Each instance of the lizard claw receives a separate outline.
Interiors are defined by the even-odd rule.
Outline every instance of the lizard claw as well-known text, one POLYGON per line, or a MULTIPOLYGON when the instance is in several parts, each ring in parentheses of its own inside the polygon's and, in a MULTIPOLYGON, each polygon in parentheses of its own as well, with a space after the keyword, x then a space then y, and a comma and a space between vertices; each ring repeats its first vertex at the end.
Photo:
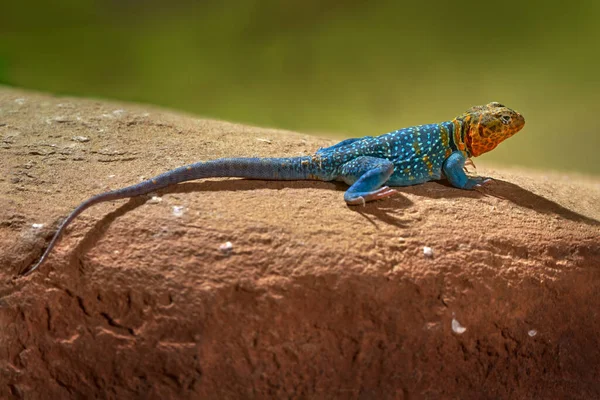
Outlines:
POLYGON ((468 168, 466 167, 472 167, 473 171, 476 171, 477 168, 474 163, 472 159, 470 158, 465 161, 465 166, 464 164, 463 170, 468 173, 470 172, 468 168))
POLYGON ((350 200, 346 200, 346 203, 349 205, 360 205, 364 206, 366 205, 366 201, 364 197, 362 196, 359 196, 355 197, 350 200))
POLYGON ((493 180, 492 178, 480 178, 481 180, 481 182, 480 182, 474 186, 474 189, 482 189, 485 187, 489 187, 489 183, 494 181, 493 180))
POLYGON ((367 201, 368 202, 380 199, 391 196, 397 193, 397 190, 389 188, 388 186, 384 186, 375 191, 366 193, 362 193, 362 195, 356 197, 347 202, 347 204, 352 205, 361 205, 365 206, 367 201))
POLYGON ((391 196, 397 193, 397 190, 389 188, 388 186, 384 186, 379 189, 366 195, 366 201, 372 201, 380 199, 391 196))
POLYGON ((387 187, 389 186, 384 186, 376 192, 373 196, 372 200, 379 199, 391 196, 399 192, 397 190, 387 187))

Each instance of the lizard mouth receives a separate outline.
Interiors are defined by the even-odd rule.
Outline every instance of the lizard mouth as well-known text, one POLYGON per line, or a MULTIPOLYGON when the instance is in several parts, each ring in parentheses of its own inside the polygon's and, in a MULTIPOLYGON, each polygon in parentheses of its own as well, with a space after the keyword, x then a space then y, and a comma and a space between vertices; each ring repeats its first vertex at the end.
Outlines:
POLYGON ((523 128, 525 124, 525 120, 522 114, 521 114, 517 112, 517 117, 518 123, 515 128, 515 133, 519 131, 523 128))

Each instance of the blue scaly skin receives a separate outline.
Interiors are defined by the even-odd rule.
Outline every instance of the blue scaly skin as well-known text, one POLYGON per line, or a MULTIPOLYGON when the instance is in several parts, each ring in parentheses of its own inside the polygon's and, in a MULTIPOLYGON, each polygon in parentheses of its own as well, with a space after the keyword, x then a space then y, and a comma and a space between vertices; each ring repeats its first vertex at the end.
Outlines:
POLYGON ((80 204, 61 224, 39 261, 22 274, 30 274, 43 263, 70 222, 85 210, 98 203, 143 195, 181 182, 212 177, 235 177, 268 180, 299 180, 344 181, 350 186, 343 197, 347 204, 355 205, 387 197, 397 192, 388 186, 408 186, 441 179, 444 175, 453 186, 463 189, 472 189, 487 182, 490 178, 467 176, 464 171, 465 163, 473 157, 494 149, 499 143, 518 132, 525 124, 522 114, 495 102, 482 106, 475 106, 453 120, 439 123, 409 127, 375 137, 368 136, 345 140, 333 146, 320 149, 311 156, 288 158, 227 158, 195 163, 172 170, 134 185, 96 195, 80 204))

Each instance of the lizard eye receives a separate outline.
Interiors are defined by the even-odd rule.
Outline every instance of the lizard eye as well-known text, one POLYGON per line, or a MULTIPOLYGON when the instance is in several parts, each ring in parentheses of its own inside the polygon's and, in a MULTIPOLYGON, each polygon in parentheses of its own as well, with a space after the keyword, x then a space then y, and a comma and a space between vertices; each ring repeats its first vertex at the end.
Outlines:
POLYGON ((505 124, 509 124, 511 120, 511 117, 507 115, 502 115, 500 118, 502 123, 505 124))

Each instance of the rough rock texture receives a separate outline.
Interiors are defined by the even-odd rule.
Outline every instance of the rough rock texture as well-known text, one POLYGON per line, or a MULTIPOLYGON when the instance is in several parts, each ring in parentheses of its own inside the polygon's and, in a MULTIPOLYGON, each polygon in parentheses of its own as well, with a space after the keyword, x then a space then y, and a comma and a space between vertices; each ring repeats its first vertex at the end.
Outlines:
POLYGON ((45 266, 27 278, 14 278, 17 273, 37 260, 60 220, 83 199, 107 189, 124 186, 186 163, 226 156, 302 155, 334 142, 293 133, 197 119, 147 107, 50 96, 0 87, 0 398, 194 398, 461 399, 600 398, 600 181, 565 175, 484 169, 478 172, 498 178, 484 193, 462 191, 437 182, 403 189, 397 197, 356 208, 347 207, 342 200, 345 185, 319 182, 276 182, 218 179, 181 184, 158 193, 162 201, 143 198, 96 206, 74 221, 45 266), (424 246, 432 248, 433 257, 424 255, 424 246), (219 248, 231 241, 231 250, 219 248))

